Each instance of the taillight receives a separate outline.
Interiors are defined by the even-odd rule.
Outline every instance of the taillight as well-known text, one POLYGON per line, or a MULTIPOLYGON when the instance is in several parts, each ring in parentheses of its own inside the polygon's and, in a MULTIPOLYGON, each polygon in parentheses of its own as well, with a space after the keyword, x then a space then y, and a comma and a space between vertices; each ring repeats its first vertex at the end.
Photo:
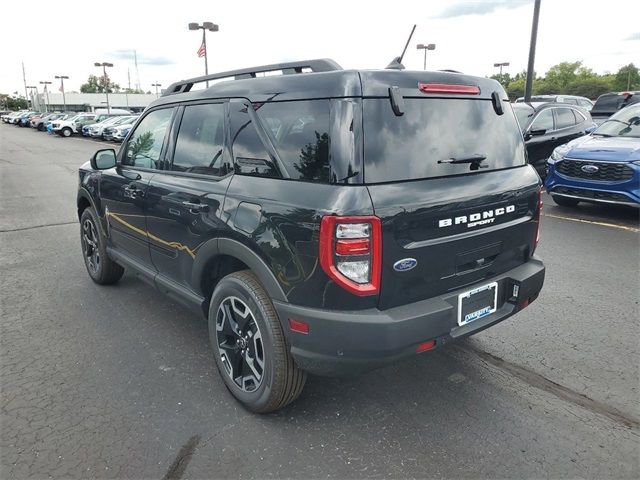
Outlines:
POLYGON ((420 91, 427 93, 440 93, 461 94, 480 95, 480 90, 479 86, 475 85, 446 84, 437 83, 419 83, 418 86, 420 91))
POLYGON ((373 216, 342 217, 338 216, 324 216, 321 221, 320 230, 319 252, 320 264, 325 272, 334 282, 353 294, 361 296, 375 295, 379 293, 381 272, 381 250, 382 246, 381 225, 380 218, 373 216))
POLYGON ((538 206, 536 216, 535 215, 536 221, 536 233, 534 245, 534 252, 537 247, 540 240, 540 226, 542 214, 543 207, 542 194, 542 190, 541 186, 538 190, 538 201, 537 199, 538 206))

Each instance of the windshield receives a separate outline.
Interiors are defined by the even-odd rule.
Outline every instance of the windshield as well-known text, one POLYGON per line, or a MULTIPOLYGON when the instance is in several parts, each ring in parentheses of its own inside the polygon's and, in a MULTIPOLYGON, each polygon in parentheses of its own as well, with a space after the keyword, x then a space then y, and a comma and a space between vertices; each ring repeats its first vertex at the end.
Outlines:
POLYGON ((596 135, 623 137, 629 137, 640 138, 640 104, 638 104, 621 110, 603 123, 593 132, 596 135))
POLYGON ((504 115, 497 115, 490 100, 475 100, 431 98, 427 99, 405 98, 405 114, 397 117, 391 109, 389 98, 379 99, 365 99, 363 103, 365 144, 364 149, 366 183, 375 183, 477 173, 525 165, 525 159, 523 138, 509 103, 503 102, 504 115))

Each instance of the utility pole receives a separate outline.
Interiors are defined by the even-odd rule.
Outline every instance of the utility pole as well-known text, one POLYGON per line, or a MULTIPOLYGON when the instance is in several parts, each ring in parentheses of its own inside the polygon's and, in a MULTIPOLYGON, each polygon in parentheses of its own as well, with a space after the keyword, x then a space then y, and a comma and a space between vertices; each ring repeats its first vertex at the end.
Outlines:
POLYGON ((69 77, 68 76, 64 76, 60 75, 62 76, 55 76, 56 79, 60 79, 61 83, 61 91, 63 95, 63 98, 64 112, 66 112, 66 99, 64 85, 64 79, 69 79, 69 77))
MULTIPOLYGON (((26 76, 25 71, 24 62, 22 62, 23 82, 25 90, 25 99, 27 102, 27 110, 29 107, 29 101, 27 89, 26 80, 26 76)), ((32 105, 33 107, 33 103, 32 101, 32 105)))
POLYGON ((525 88, 525 95, 524 102, 531 102, 531 97, 533 81, 533 77, 535 76, 534 67, 538 25, 540 6, 541 0, 535 0, 534 5, 534 10, 532 26, 530 46, 528 63, 527 76, 525 88))

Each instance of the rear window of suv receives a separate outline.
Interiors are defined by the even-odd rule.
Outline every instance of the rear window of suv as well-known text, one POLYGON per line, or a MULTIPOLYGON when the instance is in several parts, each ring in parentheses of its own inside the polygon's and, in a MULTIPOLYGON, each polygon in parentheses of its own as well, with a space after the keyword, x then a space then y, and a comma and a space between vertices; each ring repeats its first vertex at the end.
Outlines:
POLYGON ((363 100, 364 131, 365 183, 376 183, 429 178, 489 171, 525 165, 524 142, 510 104, 503 102, 504 115, 497 115, 490 100, 449 99, 433 98, 426 99, 405 98, 405 114, 398 117, 393 113, 388 97, 363 100), (485 157, 476 171, 469 163, 454 164, 450 160, 485 157))

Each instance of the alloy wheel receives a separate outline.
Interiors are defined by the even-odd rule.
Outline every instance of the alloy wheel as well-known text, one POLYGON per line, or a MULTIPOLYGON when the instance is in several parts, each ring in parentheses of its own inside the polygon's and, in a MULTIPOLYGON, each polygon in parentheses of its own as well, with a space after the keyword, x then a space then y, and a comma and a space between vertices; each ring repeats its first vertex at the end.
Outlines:
POLYGON ((92 274, 97 274, 100 266, 100 256, 98 242, 98 238, 95 226, 91 220, 88 219, 84 221, 82 229, 83 248, 87 265, 92 274))
POLYGON ((225 297, 220 304, 216 316, 216 332, 221 362, 227 374, 242 391, 249 392, 255 391, 261 384, 264 374, 265 363, 263 342, 259 327, 251 310, 244 301, 235 296, 225 297))

